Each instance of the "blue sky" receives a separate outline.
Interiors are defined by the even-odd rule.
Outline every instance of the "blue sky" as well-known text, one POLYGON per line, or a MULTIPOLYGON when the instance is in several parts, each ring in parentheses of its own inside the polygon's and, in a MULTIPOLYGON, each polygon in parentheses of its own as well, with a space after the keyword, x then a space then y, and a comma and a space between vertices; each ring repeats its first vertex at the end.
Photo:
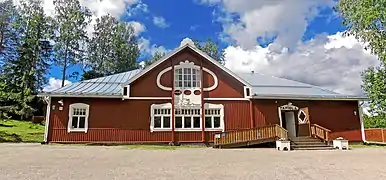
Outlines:
MULTIPOLYGON (((81 0, 82 4, 90 8, 95 13, 95 17, 109 13, 127 22, 134 23, 138 34, 139 43, 141 47, 141 60, 148 58, 156 51, 168 51, 178 47, 182 39, 187 37, 203 41, 210 38, 219 42, 221 48, 225 49, 226 55, 226 66, 235 71, 255 71, 300 81, 311 84, 318 85, 341 92, 357 94, 361 92, 360 87, 361 82, 360 74, 365 68, 376 65, 376 58, 363 50, 363 46, 352 37, 345 37, 341 34, 346 30, 342 24, 342 20, 332 9, 336 2, 335 0, 295 0, 291 1, 283 0, 270 1, 266 0, 253 1, 245 0, 130 0, 114 0, 92 1, 81 0), (259 41, 263 38, 267 41, 259 41), (336 77, 342 77, 339 81, 336 77)), ((54 66, 50 72, 52 79, 49 86, 54 86, 52 82, 61 80, 61 70, 54 66)), ((80 69, 75 67, 70 69, 72 71, 80 69)), ((73 82, 78 79, 68 79, 73 82)))

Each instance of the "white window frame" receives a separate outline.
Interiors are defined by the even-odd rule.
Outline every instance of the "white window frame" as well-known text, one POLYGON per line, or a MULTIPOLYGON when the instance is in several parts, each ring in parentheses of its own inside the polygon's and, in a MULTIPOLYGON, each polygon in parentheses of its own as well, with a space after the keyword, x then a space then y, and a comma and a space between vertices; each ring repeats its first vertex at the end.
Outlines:
POLYGON ((220 104, 215 104, 205 103, 204 106, 205 106, 205 110, 219 110, 219 114, 209 115, 206 114, 204 115, 205 119, 209 116, 211 117, 211 121, 212 127, 206 127, 205 126, 205 131, 220 131, 224 132, 225 130, 224 113, 224 105, 220 104), (220 127, 216 128, 213 127, 214 125, 214 117, 220 117, 220 127))
POLYGON ((172 117, 171 110, 172 106, 171 103, 166 103, 164 104, 152 104, 150 110, 151 117, 150 130, 151 132, 158 131, 171 131, 172 129, 172 117), (161 116, 161 128, 155 128, 154 125, 154 118, 157 116, 161 116), (158 110, 156 109, 169 110, 170 112, 170 114, 165 113, 163 114, 156 114, 155 115, 154 110, 158 110), (170 124, 169 128, 164 128, 164 117, 170 117, 170 124))
MULTIPOLYGON (((202 112, 201 108, 193 107, 179 107, 175 109, 175 111, 182 110, 191 110, 189 109, 199 110, 199 113, 175 113, 175 116, 173 120, 171 116, 171 114, 165 114, 165 115, 161 117, 161 128, 155 128, 154 125, 154 120, 155 116, 160 116, 160 114, 156 115, 154 114, 154 110, 157 109, 170 109, 170 113, 171 112, 172 104, 170 103, 166 103, 164 104, 152 104, 150 110, 150 130, 151 132, 160 131, 171 131, 172 129, 172 121, 174 121, 174 125, 175 131, 202 131, 202 127, 205 125, 202 120, 202 115, 201 117, 202 112), (171 121, 170 122, 170 128, 163 128, 163 117, 166 116, 170 116, 171 121), (191 128, 184 128, 185 124, 185 117, 191 117, 191 124, 192 124, 191 128), (177 128, 176 125, 176 120, 175 122, 176 117, 182 117, 182 128, 177 128), (200 127, 198 128, 194 128, 194 117, 199 117, 200 119, 200 127)), ((218 128, 212 128, 214 127, 206 128, 205 126, 205 131, 220 131, 224 132, 225 130, 224 115, 224 106, 221 104, 215 104, 205 103, 204 106, 205 110, 210 110, 215 109, 220 110, 220 114, 218 115, 213 115, 212 118, 212 124, 214 124, 214 116, 219 116, 220 118, 220 127, 218 128)))
POLYGON ((199 108, 177 108, 179 109, 175 109, 175 118, 177 117, 181 117, 182 121, 182 128, 177 128, 176 125, 177 124, 176 122, 174 123, 175 127, 175 131, 201 131, 202 129, 201 111, 201 109, 199 108), (185 128, 185 117, 191 117, 191 128, 185 128), (194 126, 194 117, 198 117, 200 118, 199 123, 200 121, 200 127, 196 128, 192 127, 194 126), (194 113, 188 112, 186 113, 182 112, 186 110, 187 111, 191 110, 195 111, 196 109, 198 112, 199 113, 192 112, 194 113), (179 111, 182 113, 177 113, 177 111, 179 111))
MULTIPOLYGON (((90 107, 88 104, 80 103, 69 104, 69 111, 68 128, 68 132, 83 132, 87 133, 88 129, 89 111, 90 107), (72 128, 72 122, 73 116, 77 116, 79 117, 83 116, 85 117, 85 121, 84 128, 72 128), (74 115, 74 109, 85 109, 85 115, 74 115)), ((79 118, 78 120, 78 125, 79 123, 79 118)))
POLYGON ((181 66, 174 69, 174 83, 176 88, 179 89, 193 89, 200 88, 201 86, 201 74, 200 69, 195 66, 191 66, 183 67, 185 66, 181 66), (179 83, 181 83, 181 86, 179 86, 179 83), (181 79, 179 78, 180 76, 181 78, 181 79))

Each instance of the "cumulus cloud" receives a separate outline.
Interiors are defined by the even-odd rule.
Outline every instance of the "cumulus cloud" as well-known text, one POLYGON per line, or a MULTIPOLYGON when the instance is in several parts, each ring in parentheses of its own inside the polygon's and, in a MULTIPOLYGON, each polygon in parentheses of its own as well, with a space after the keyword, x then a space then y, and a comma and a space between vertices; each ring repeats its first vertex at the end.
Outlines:
POLYGON ((164 18, 160 16, 154 16, 153 19, 154 26, 155 25, 160 28, 165 28, 169 27, 169 25, 166 21, 165 18, 164 18))
POLYGON ((275 38, 275 42, 278 46, 289 47, 294 47, 301 39, 307 28, 309 22, 313 19, 318 16, 320 11, 324 8, 330 8, 335 4, 334 0, 290 0, 261 1, 239 0, 203 0, 203 3, 215 4, 219 4, 222 6, 218 19, 223 25, 223 33, 236 43, 244 48, 252 48, 258 44, 257 39, 270 39, 275 38))
POLYGON ((143 53, 153 55, 157 52, 166 53, 168 51, 165 47, 154 44, 151 45, 150 40, 142 37, 140 38, 139 38, 138 42, 140 50, 143 53))
POLYGON ((303 82, 327 88, 341 93, 350 94, 362 94, 361 85, 361 73, 366 68, 378 65, 378 59, 363 49, 363 44, 359 42, 353 37, 343 37, 342 33, 338 33, 330 36, 324 35, 320 35, 313 39, 299 44, 292 53, 282 48, 280 52, 271 50, 273 43, 267 47, 255 46, 255 48, 250 50, 245 50, 238 46, 237 47, 231 46, 225 49, 226 66, 235 71, 253 71, 303 82))
POLYGON ((317 17, 322 16, 321 11, 325 9, 330 9, 335 5, 336 1, 332 0, 294 0, 290 1, 286 0, 264 1, 234 0, 201 0, 202 4, 220 5, 214 14, 214 18, 221 23, 223 28, 221 38, 234 44, 225 49, 226 57, 226 66, 234 71, 254 71, 307 83, 323 87, 338 92, 348 94, 362 94, 361 85, 361 74, 366 68, 378 65, 377 58, 364 49, 363 43, 359 42, 353 37, 344 37, 340 31, 333 35, 319 34, 312 39, 304 42, 302 39, 311 21, 317 17))
MULTIPOLYGON (((61 87, 62 80, 61 79, 57 79, 52 77, 49 80, 49 81, 48 85, 43 88, 44 93, 45 92, 49 92, 57 89, 61 87)), ((67 80, 65 80, 65 85, 71 84, 71 82, 67 80)))
POLYGON ((132 22, 127 22, 133 27, 134 31, 134 34, 137 36, 146 30, 146 27, 142 24, 140 22, 134 21, 130 21, 132 22))

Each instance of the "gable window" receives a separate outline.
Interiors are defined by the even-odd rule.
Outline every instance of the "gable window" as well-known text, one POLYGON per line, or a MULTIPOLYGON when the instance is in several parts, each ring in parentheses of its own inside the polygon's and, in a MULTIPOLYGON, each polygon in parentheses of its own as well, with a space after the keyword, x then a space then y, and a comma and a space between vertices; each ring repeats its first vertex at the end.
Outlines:
POLYGON ((200 83, 201 78, 200 74, 200 70, 195 68, 177 68, 174 73, 175 85, 175 87, 180 88, 198 88, 201 86, 200 83))
POLYGON ((169 103, 165 104, 153 104, 151 107, 151 128, 150 126, 151 131, 155 131, 160 130, 158 131, 167 130, 171 130, 171 104, 169 103))
POLYGON ((89 107, 89 105, 82 103, 74 103, 76 104, 71 104, 69 107, 69 113, 68 128, 68 132, 87 132, 88 128, 89 107))

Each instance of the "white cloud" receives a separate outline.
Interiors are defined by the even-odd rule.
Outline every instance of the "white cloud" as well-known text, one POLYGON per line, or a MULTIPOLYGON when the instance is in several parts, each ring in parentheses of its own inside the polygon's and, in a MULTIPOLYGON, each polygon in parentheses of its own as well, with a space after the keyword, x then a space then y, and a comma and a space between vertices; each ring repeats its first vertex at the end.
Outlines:
POLYGON ((161 46, 157 46, 156 44, 151 45, 150 40, 142 37, 140 39, 139 37, 138 44, 141 52, 144 53, 148 54, 153 55, 158 51, 159 52, 166 53, 168 51, 165 47, 161 46))
POLYGON ((153 19, 154 26, 155 25, 160 28, 165 28, 169 27, 169 25, 163 17, 159 16, 154 16, 153 19))
POLYGON ((134 34, 137 36, 146 30, 146 27, 142 24, 140 22, 134 21, 130 21, 132 22, 127 22, 133 27, 134 31, 134 34))
POLYGON ((275 43, 280 47, 294 47, 301 39, 308 26, 309 21, 316 17, 322 8, 328 8, 334 6, 334 0, 290 0, 261 1, 239 0, 202 0, 203 3, 216 4, 220 4, 222 8, 218 20, 223 23, 223 33, 236 43, 244 48, 252 48, 257 45, 257 38, 268 39, 276 38, 275 43))
MULTIPOLYGON (((46 92, 52 91, 57 89, 61 87, 62 81, 61 79, 57 79, 52 77, 49 80, 49 84, 43 88, 43 91, 46 92)), ((65 85, 71 84, 71 82, 67 80, 65 80, 65 85)))
POLYGON ((378 65, 378 59, 363 49, 363 44, 358 42, 354 37, 343 37, 341 32, 329 36, 323 35, 318 36, 314 39, 299 44, 295 50, 290 52, 285 49, 278 50, 273 48, 274 43, 265 48, 258 46, 250 50, 243 50, 240 46, 236 47, 230 46, 225 49, 226 57, 226 66, 235 71, 253 71, 299 81, 327 88, 337 92, 349 94, 362 94, 361 85, 361 78, 360 74, 367 68, 373 66, 378 65))

